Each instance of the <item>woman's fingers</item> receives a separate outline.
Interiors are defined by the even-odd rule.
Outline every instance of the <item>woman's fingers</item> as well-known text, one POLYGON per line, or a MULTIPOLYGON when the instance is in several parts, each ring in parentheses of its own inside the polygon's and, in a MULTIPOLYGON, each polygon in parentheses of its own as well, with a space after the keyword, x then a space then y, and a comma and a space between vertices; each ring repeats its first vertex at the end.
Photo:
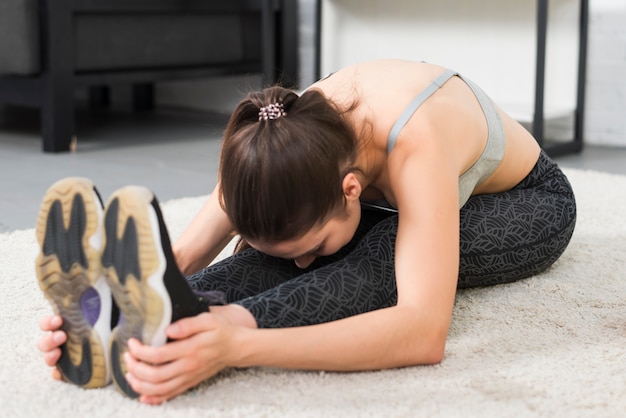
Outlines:
POLYGON ((190 337, 201 332, 212 330, 215 326, 214 321, 214 316, 207 312, 191 317, 183 318, 168 326, 167 331, 166 331, 169 338, 176 339, 182 339, 190 337))
POLYGON ((44 354, 44 360, 47 365, 51 367, 57 366, 56 365, 61 355, 61 350, 57 348, 46 352, 44 354))
POLYGON ((67 336, 65 332, 60 330, 63 322, 62 317, 58 315, 51 315, 40 318, 39 325, 40 329, 46 333, 37 340, 37 348, 43 353, 44 361, 48 366, 52 367, 51 374, 52 378, 56 380, 62 380, 62 376, 59 370, 55 367, 61 356, 60 346, 67 341, 67 336))
POLYGON ((55 367, 51 370, 51 375, 53 379, 60 381, 62 380, 62 375, 59 370, 55 367))
POLYGON ((142 362, 150 364, 159 365, 174 361, 186 356, 195 356, 198 344, 202 342, 196 338, 200 335, 206 335, 205 331, 209 329, 206 325, 211 322, 205 319, 211 315, 207 314, 202 314, 197 317, 181 320, 169 326, 174 326, 176 330, 182 330, 179 336, 184 334, 188 336, 176 339, 162 346, 151 346, 143 344, 137 339, 131 338, 128 342, 128 348, 130 352, 134 357, 142 362))
POLYGON ((200 367, 195 358, 188 356, 182 356, 177 359, 167 363, 157 364, 146 363, 135 358, 129 353, 125 353, 124 359, 127 367, 128 372, 136 378, 143 381, 148 381, 156 384, 170 381, 179 377, 179 376, 192 375, 198 372, 200 367))
POLYGON ((162 365, 151 365, 140 362, 133 358, 129 353, 125 353, 125 360, 128 372, 125 376, 126 380, 136 392, 142 395, 140 399, 142 402, 152 404, 159 404, 180 394, 204 380, 203 376, 189 371, 189 367, 185 367, 185 359, 162 365))
POLYGON ((46 334, 40 337, 37 343, 37 347, 40 351, 46 353, 58 349, 61 345, 67 341, 67 336, 65 332, 61 331, 55 331, 46 334))
POLYGON ((54 331, 59 329, 62 325, 63 321, 61 316, 57 315, 49 315, 51 316, 46 316, 40 319, 39 324, 41 331, 54 331))

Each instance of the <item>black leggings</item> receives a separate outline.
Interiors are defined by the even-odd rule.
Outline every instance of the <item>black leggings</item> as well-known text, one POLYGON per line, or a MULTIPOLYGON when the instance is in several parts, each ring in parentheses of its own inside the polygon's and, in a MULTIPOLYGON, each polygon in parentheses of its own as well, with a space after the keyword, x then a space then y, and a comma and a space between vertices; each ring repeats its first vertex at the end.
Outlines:
MULTIPOLYGON (((249 310, 255 318, 259 327, 275 328, 317 324, 395 305, 397 296, 394 267, 394 249, 398 223, 397 214, 363 208, 360 225, 352 241, 333 256, 319 258, 307 269, 299 269, 293 261, 269 256, 254 249, 246 249, 187 278, 195 291, 217 290, 224 293, 228 302, 238 304, 249 310)), ((543 151, 537 164, 526 178, 510 191, 471 197, 460 211, 460 259, 458 288, 492 285, 511 282, 534 275, 548 268, 563 252, 568 244, 574 229, 576 217, 575 199, 568 180, 555 163, 543 151)))

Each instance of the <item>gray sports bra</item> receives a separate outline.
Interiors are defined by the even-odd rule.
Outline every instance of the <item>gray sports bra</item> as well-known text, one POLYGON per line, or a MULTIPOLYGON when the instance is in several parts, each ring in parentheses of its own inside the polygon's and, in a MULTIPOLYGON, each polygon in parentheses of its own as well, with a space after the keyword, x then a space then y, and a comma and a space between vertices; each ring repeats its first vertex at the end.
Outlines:
POLYGON ((486 179, 496 170, 503 158, 505 146, 505 136, 501 119, 493 103, 483 90, 471 81, 451 70, 446 70, 422 91, 417 95, 397 120, 392 128, 388 137, 387 148, 388 154, 392 152, 401 131, 414 113, 421 105, 427 99, 449 80, 454 76, 458 76, 470 87, 480 104, 486 119, 488 127, 488 136, 486 145, 479 159, 465 172, 459 178, 459 207, 463 206, 468 200, 476 186, 486 179))

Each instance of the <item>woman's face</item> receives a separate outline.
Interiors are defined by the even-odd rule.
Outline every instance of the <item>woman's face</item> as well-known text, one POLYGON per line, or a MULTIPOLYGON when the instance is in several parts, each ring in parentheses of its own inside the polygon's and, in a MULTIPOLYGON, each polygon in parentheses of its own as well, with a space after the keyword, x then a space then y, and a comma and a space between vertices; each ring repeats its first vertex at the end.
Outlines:
POLYGON ((299 238, 285 241, 268 243, 248 241, 250 245, 260 251, 270 255, 286 259, 293 259, 296 265, 302 269, 306 268, 318 257, 331 255, 337 252, 351 240, 355 233, 360 220, 360 203, 348 202, 345 213, 336 214, 324 223, 313 228, 299 238))

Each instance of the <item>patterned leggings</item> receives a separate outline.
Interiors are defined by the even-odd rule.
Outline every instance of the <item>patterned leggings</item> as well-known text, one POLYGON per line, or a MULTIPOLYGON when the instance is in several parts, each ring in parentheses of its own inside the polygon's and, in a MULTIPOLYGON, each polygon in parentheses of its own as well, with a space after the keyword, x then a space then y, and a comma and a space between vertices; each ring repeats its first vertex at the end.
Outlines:
MULTIPOLYGON (((293 261, 272 257, 250 248, 206 268, 187 278, 195 291, 222 291, 228 302, 238 304, 249 310, 255 318, 259 327, 274 328, 318 324, 394 305, 397 299, 394 265, 394 247, 398 224, 398 215, 387 212, 363 209, 360 225, 352 241, 333 256, 319 257, 308 269, 299 269, 293 261)), ((534 275, 548 268, 563 252, 568 244, 574 229, 576 217, 575 199, 568 180, 555 163, 543 151, 536 165, 528 176, 513 189, 506 192, 471 197, 460 211, 460 259, 458 288, 492 285, 511 282, 534 275)))

